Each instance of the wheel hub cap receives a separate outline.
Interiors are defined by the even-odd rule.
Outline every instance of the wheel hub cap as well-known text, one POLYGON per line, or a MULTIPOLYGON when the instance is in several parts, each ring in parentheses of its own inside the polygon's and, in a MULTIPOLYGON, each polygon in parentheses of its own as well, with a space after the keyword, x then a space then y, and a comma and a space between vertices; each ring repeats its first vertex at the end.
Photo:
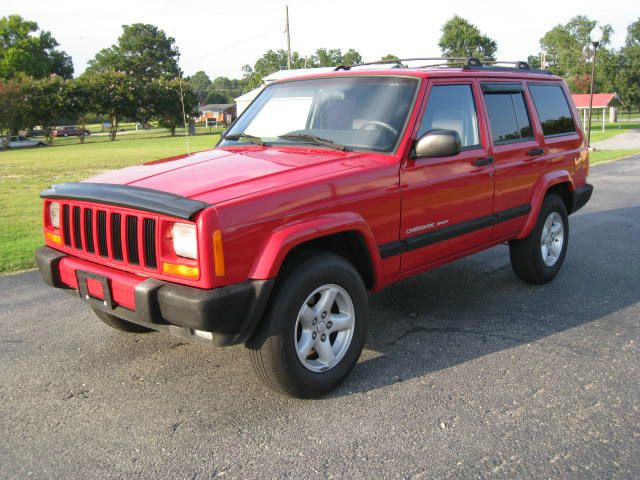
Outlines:
POLYGON ((562 252, 564 241, 564 223, 562 218, 558 212, 552 212, 547 218, 543 226, 541 240, 541 250, 542 258, 545 264, 550 267, 554 265, 558 260, 562 252))
POLYGON ((353 303, 350 296, 342 287, 332 284, 327 284, 316 289, 309 295, 299 311, 294 330, 294 345, 299 359, 304 367, 311 371, 318 372, 326 371, 334 367, 342 360, 348 349, 352 339, 355 326, 355 312, 353 303))

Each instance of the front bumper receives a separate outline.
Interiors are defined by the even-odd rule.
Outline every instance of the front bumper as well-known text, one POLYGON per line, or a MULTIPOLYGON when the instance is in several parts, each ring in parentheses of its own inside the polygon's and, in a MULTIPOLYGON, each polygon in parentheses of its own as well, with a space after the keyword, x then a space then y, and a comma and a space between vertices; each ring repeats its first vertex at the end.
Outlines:
POLYGON ((42 247, 36 251, 36 260, 44 282, 53 287, 78 291, 81 298, 95 308, 131 322, 175 335, 214 344, 218 346, 226 346, 244 342, 249 338, 262 316, 275 280, 256 280, 209 290, 204 290, 138 276, 103 267, 70 256, 49 247, 42 247))

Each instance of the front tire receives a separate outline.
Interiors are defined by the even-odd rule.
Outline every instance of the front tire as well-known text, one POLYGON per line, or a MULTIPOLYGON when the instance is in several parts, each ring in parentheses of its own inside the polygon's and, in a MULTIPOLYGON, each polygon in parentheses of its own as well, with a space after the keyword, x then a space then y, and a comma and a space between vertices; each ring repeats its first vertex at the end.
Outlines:
POLYGON ((569 236, 569 227, 568 216, 565 204, 562 198, 555 194, 549 194, 544 200, 535 226, 529 236, 520 240, 514 240, 509 243, 512 269, 518 278, 527 283, 536 284, 544 284, 553 280, 560 270, 567 252, 569 236))
POLYGON ((149 328, 130 322, 126 321, 105 312, 97 309, 93 309, 96 316, 106 324, 111 327, 118 330, 131 333, 147 333, 155 331, 149 328))
POLYGON ((336 388, 355 366, 365 342, 368 316, 368 301, 366 288, 359 274, 352 264, 340 256, 328 253, 312 253, 309 257, 298 261, 283 270, 281 278, 265 316, 247 344, 252 364, 259 378, 269 387, 278 392, 301 398, 317 398, 336 388))

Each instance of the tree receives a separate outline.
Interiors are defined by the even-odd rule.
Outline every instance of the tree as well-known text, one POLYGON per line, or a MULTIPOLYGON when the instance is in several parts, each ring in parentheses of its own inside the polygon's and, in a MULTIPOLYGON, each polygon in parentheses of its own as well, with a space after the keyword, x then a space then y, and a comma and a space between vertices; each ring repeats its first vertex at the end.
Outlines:
POLYGON ((482 34, 478 28, 460 16, 456 15, 445 23, 442 28, 442 35, 438 43, 444 57, 476 57, 491 60, 495 59, 495 54, 497 50, 497 45, 495 41, 486 35, 482 34))
MULTIPOLYGON (((292 52, 292 69, 320 67, 325 67, 357 64, 362 62, 362 57, 355 49, 349 49, 343 54, 341 49, 332 49, 318 48, 314 54, 307 58, 303 57, 297 52, 292 52)), ((263 78, 277 71, 288 69, 287 58, 287 51, 281 49, 276 51, 270 49, 266 52, 258 59, 253 67, 246 65, 243 68, 244 75, 243 82, 248 89, 258 88, 262 83, 263 78)))
POLYGON ((180 125, 186 126, 186 120, 183 114, 183 101, 186 118, 192 118, 198 114, 198 96, 191 88, 188 83, 184 82, 180 86, 180 80, 176 78, 171 80, 157 79, 151 83, 150 88, 154 102, 152 107, 155 117, 161 126, 170 130, 172 136, 175 135, 176 128, 180 125))
POLYGON ((12 78, 19 73, 23 73, 34 78, 41 78, 54 74, 58 75, 64 78, 70 78, 73 74, 73 65, 70 57, 63 51, 57 49, 59 44, 48 31, 40 31, 37 22, 27 21, 17 15, 0 18, 0 78, 12 78))
MULTIPOLYGON (((556 75, 564 76, 573 92, 588 92, 590 81, 591 63, 593 56, 593 49, 591 44, 590 35, 597 22, 581 14, 569 20, 566 24, 557 25, 543 36, 540 40, 541 49, 546 55, 547 69, 556 75)), ((610 53, 607 49, 613 29, 609 24, 603 27, 603 37, 598 50, 598 67, 602 68, 611 62, 610 53)), ((598 70, 596 77, 600 83, 606 81, 606 72, 598 70)))
POLYGON ((14 78, 6 79, 0 79, 0 134, 5 140, 7 135, 15 134, 21 129, 31 125, 31 100, 33 79, 23 74, 17 74, 14 78))
POLYGON ((204 104, 209 91, 212 85, 211 81, 207 74, 203 71, 199 71, 187 79, 187 81, 190 87, 197 96, 200 104, 204 104))
POLYGON ((343 57, 343 64, 348 66, 349 65, 356 65, 362 63, 362 56, 356 50, 352 49, 348 49, 345 53, 343 57))
POLYGON ((180 74, 178 63, 179 52, 175 44, 174 38, 167 36, 164 31, 153 25, 137 23, 132 25, 123 25, 123 33, 118 39, 116 44, 97 53, 94 59, 89 62, 87 72, 98 73, 108 71, 114 71, 125 72, 137 79, 145 82, 149 82, 156 78, 174 78, 180 74))
POLYGON ((640 107, 640 18, 628 26, 626 40, 624 47, 620 51, 619 60, 616 78, 616 90, 619 94, 628 112, 640 107))
POLYGON ((71 112, 70 103, 68 100, 69 86, 71 83, 57 76, 52 76, 34 81, 32 83, 30 102, 31 121, 43 127, 47 139, 50 144, 53 140, 52 133, 52 128, 57 125, 60 119, 75 112, 71 112))
POLYGON ((107 70, 99 73, 89 73, 83 76, 83 81, 85 81, 93 96, 92 108, 94 113, 108 117, 110 122, 110 140, 115 140, 117 133, 120 120, 124 117, 136 117, 136 100, 140 95, 139 89, 140 83, 125 73, 112 70, 107 70))
MULTIPOLYGON (((249 89, 258 88, 262 83, 262 79, 270 74, 280 70, 284 70, 288 68, 288 55, 286 50, 280 49, 276 51, 271 49, 266 52, 256 62, 253 68, 249 65, 243 66, 244 78, 249 89)), ((293 69, 304 68, 305 64, 305 59, 300 56, 298 52, 293 52, 291 64, 293 69)))
POLYGON ((315 54, 311 56, 308 62, 308 66, 313 67, 322 67, 339 66, 343 65, 347 66, 362 63, 362 57, 356 50, 352 49, 347 50, 343 55, 341 49, 329 49, 321 48, 316 50, 315 54))

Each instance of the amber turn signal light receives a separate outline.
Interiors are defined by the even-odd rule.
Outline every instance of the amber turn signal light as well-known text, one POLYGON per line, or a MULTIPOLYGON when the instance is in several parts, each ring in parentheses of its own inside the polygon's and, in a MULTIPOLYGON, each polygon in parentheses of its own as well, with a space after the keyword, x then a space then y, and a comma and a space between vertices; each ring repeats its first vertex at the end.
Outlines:
POLYGON ((225 268, 223 248, 222 239, 222 235, 220 230, 216 230, 213 234, 213 242, 214 264, 215 275, 220 277, 225 275, 225 268))
POLYGON ((45 239, 51 242, 58 244, 62 244, 62 241, 61 236, 51 232, 45 231, 45 239))
POLYGON ((195 279, 199 277, 199 271, 198 267, 194 267, 186 265, 180 264, 175 264, 166 262, 162 262, 162 269, 163 273, 181 276, 195 279))

